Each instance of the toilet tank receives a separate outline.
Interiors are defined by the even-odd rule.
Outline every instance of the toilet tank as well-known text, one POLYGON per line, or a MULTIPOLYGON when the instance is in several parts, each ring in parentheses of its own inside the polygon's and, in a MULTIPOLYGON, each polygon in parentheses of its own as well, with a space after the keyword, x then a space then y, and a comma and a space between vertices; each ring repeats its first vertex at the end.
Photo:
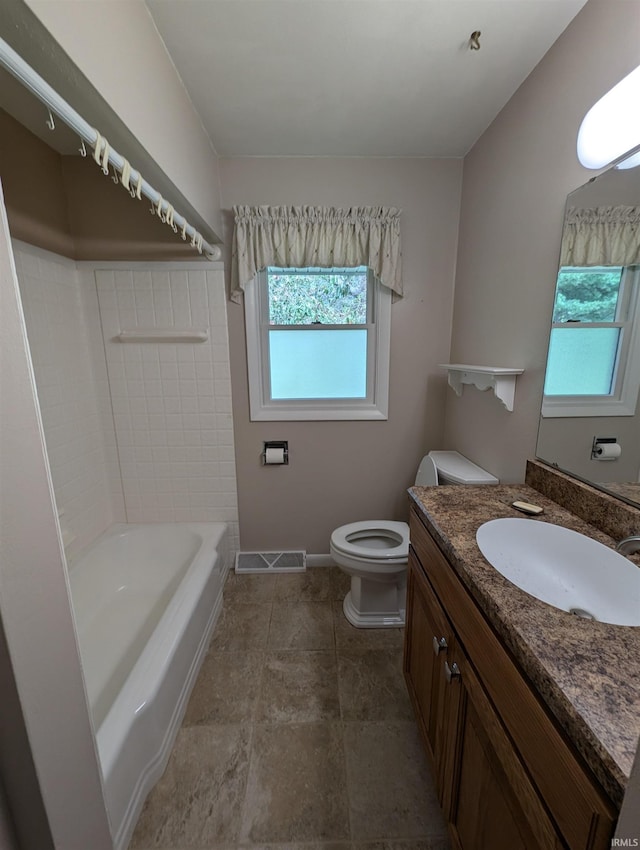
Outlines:
POLYGON ((432 451, 428 453, 432 459, 437 470, 438 483, 445 484, 488 485, 500 483, 498 479, 456 451, 432 451))

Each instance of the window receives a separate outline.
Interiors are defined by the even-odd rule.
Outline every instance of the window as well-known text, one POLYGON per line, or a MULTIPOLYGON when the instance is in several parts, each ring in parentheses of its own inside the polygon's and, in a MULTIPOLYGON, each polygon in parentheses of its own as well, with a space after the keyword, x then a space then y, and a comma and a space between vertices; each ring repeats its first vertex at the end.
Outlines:
POLYGON ((364 267, 324 269, 314 268, 296 269, 270 267, 259 272, 245 291, 245 305, 251 420, 387 419, 391 292, 377 281, 371 271, 364 267))
POLYGON ((577 416, 634 415, 640 380, 636 363, 638 351, 635 317, 638 298, 638 267, 609 266, 605 267, 561 267, 558 277, 547 364, 542 413, 546 417, 577 416))

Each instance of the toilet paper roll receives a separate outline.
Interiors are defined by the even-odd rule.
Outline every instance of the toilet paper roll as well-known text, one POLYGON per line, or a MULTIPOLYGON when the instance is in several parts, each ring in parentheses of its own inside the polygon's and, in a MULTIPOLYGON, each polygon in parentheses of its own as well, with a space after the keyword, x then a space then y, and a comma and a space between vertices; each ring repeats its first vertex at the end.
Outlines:
POLYGON ((265 465, 278 464, 284 464, 285 462, 284 449, 276 447, 267 447, 265 453, 265 465))
POLYGON ((615 460, 621 456, 621 446, 617 443, 608 443, 606 444, 597 444, 594 450, 594 459, 599 460, 615 460))

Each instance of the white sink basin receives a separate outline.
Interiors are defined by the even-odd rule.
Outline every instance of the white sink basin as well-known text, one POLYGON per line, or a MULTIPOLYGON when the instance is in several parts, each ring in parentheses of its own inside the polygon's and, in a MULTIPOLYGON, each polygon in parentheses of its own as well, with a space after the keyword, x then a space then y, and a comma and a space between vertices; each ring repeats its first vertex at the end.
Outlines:
POLYGON ((476 537, 479 548, 489 563, 511 582, 534 597, 561 610, 608 623, 627 626, 640 626, 640 568, 626 558, 608 547, 581 534, 546 522, 515 518, 503 518, 487 522, 478 529, 476 537))

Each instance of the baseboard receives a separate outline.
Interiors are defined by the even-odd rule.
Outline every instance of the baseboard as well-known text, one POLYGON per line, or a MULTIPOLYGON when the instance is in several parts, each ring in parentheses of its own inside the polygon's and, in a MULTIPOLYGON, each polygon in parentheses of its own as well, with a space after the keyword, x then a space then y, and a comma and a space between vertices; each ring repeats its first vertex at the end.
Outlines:
POLYGON ((306 563, 307 567, 328 567, 335 566, 335 563, 329 553, 325 554, 307 554, 306 559, 306 563))

